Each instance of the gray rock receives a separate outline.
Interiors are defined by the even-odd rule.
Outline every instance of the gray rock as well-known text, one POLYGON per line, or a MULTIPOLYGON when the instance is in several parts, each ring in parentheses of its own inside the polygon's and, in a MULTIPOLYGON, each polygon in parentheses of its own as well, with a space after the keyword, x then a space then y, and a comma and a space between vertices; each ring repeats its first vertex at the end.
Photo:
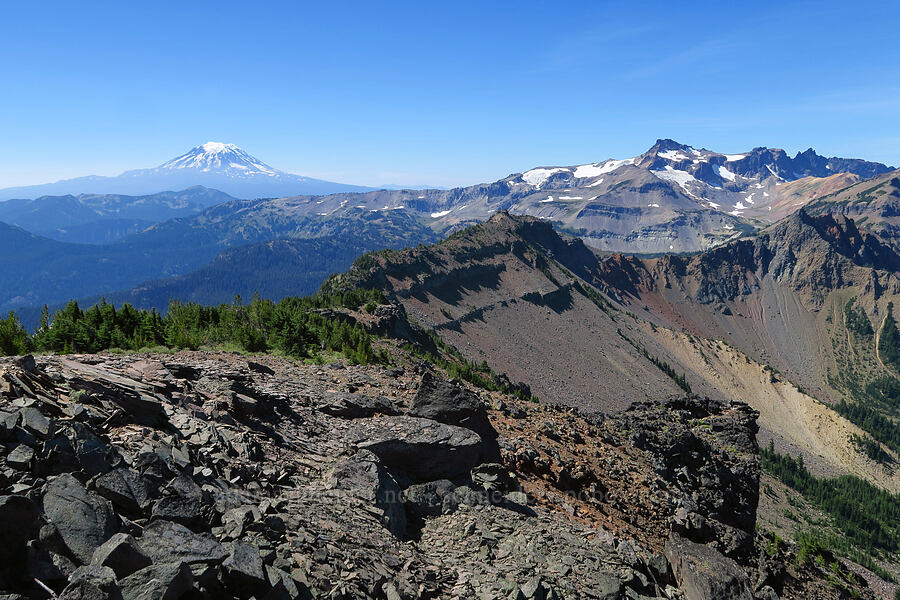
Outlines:
POLYGON ((486 410, 479 398, 467 389, 436 377, 426 372, 423 376, 418 390, 408 412, 409 415, 431 419, 442 423, 464 427, 478 433, 486 442, 497 439, 497 432, 490 423, 486 410))
POLYGON ((406 508, 411 514, 419 517, 438 516, 444 512, 445 499, 453 495, 457 485, 447 479, 412 485, 403 491, 406 508))
POLYGON ((412 483, 454 478, 468 474, 472 468, 483 461, 485 454, 485 444, 477 433, 465 428, 440 423, 428 419, 402 416, 372 418, 361 431, 359 448, 370 450, 377 455, 388 470, 400 481, 412 483))
POLYGON ((249 505, 245 505, 227 510, 222 516, 222 524, 224 528, 224 537, 228 540, 233 540, 241 537, 246 529, 262 520, 262 515, 257 506, 249 505))
POLYGON ((352 456, 339 462, 332 472, 330 481, 332 486, 346 491, 373 504, 383 512, 385 525, 395 536, 404 536, 407 524, 400 487, 394 479, 382 466, 377 456, 370 451, 361 450, 352 456))
POLYGON ((222 565, 223 580, 229 593, 240 598, 248 598, 265 592, 269 587, 265 569, 258 548, 251 544, 240 542, 234 542, 231 553, 222 565))
POLYGON ((148 566, 152 563, 151 559, 146 555, 132 536, 124 533, 117 533, 97 549, 92 556, 91 564, 109 567, 115 572, 116 577, 120 579, 148 566))
POLYGON ((46 494, 43 499, 44 512, 56 527, 66 547, 81 564, 89 563, 95 550, 116 533, 116 517, 109 502, 87 491, 81 483, 71 475, 66 474, 55 477, 48 485, 46 494))
POLYGON ((109 567, 91 565, 79 567, 71 576, 68 584, 60 594, 59 600, 123 600, 116 580, 116 575, 109 567))
POLYGON ((22 496, 0 496, 0 584, 4 580, 9 581, 18 580, 21 576, 26 554, 26 542, 37 537, 40 527, 40 513, 37 506, 29 498, 22 496))
POLYGON ((189 565, 202 564, 218 564, 225 560, 229 554, 225 548, 210 536, 194 533, 182 525, 164 520, 151 522, 144 530, 139 542, 140 546, 155 563, 178 563, 183 562, 189 565))
POLYGON ((391 399, 384 397, 372 397, 342 392, 326 392, 322 402, 316 407, 319 411, 332 416, 352 419, 370 417, 377 414, 392 415, 400 414, 394 403, 391 399))
POLYGON ((294 580, 290 575, 279 569, 267 565, 266 570, 268 580, 272 585, 272 589, 264 596, 262 600, 312 600, 312 596, 308 588, 304 585, 294 580))
POLYGON ((678 586, 684 593, 687 600, 753 600, 749 579, 747 575, 735 561, 726 557, 716 550, 708 546, 695 543, 673 534, 666 544, 665 553, 678 586))
POLYGON ((619 600, 625 597, 622 588, 622 584, 616 576, 605 573, 597 573, 592 579, 592 585, 595 596, 600 600, 619 600))
POLYGON ((26 431, 37 437, 44 439, 49 436, 51 429, 51 423, 49 419, 40 412, 37 408, 31 407, 26 407, 19 411, 21 417, 20 426, 26 431))
POLYGON ((20 444, 8 454, 6 461, 11 468, 24 471, 27 471, 31 469, 33 458, 34 460, 34 450, 26 445, 20 444))
POLYGON ((149 566, 123 579, 119 583, 123 600, 177 600, 182 597, 194 587, 194 579, 190 567, 184 563, 162 563, 149 566))
POLYGON ((133 514, 140 512, 148 506, 151 500, 151 485, 148 480, 132 469, 123 468, 114 470, 99 477, 95 482, 95 488, 98 493, 109 500, 122 511, 133 514))

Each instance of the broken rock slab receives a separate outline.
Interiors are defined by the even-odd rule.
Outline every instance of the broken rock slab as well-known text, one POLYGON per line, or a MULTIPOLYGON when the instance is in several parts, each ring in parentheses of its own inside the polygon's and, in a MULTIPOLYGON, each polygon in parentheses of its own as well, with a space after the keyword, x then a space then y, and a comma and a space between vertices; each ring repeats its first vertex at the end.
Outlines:
POLYGON ((115 513, 107 500, 91 493, 72 475, 65 474, 56 477, 49 482, 43 502, 45 514, 56 527, 66 547, 80 564, 90 564, 94 551, 116 533, 117 526, 115 513))
POLYGON ((372 451, 401 484, 431 481, 442 479, 452 479, 468 474, 471 469, 482 462, 485 456, 485 445, 481 437, 472 430, 427 419, 404 416, 368 418, 357 431, 358 447, 372 451))

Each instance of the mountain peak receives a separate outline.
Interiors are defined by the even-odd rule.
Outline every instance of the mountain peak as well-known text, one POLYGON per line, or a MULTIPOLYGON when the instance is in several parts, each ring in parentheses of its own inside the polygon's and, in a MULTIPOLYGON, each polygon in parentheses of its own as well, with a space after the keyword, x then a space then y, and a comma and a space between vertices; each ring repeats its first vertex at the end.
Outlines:
POLYGON ((210 141, 195 147, 186 153, 164 163, 157 168, 161 170, 191 169, 206 172, 215 171, 234 176, 246 177, 260 174, 271 176, 279 174, 280 172, 256 158, 250 155, 234 144, 210 141))
POLYGON ((211 141, 205 143, 200 146, 204 152, 209 153, 218 153, 226 151, 234 151, 239 149, 236 145, 228 143, 216 142, 211 141))

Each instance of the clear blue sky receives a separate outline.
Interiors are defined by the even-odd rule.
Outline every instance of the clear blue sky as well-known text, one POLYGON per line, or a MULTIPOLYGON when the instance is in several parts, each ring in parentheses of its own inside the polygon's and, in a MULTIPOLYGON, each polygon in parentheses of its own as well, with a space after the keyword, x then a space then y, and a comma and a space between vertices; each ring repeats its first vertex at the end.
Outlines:
POLYGON ((218 2, 9 2, 0 9, 0 187, 153 166, 208 140, 232 142, 279 169, 333 180, 367 184, 405 183, 449 186, 493 180, 538 165, 575 164, 636 155, 662 136, 727 153, 764 145, 795 151, 813 147, 822 154, 860 157, 900 165, 900 48, 898 42, 899 2, 526 2, 218 2))

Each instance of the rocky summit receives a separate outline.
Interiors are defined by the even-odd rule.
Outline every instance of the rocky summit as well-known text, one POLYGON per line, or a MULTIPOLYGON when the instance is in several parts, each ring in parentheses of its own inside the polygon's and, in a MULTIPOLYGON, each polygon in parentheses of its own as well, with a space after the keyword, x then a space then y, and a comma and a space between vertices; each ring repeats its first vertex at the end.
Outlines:
MULTIPOLYGON (((282 358, 185 351, 173 354, 83 355, 9 358, 0 362, 0 588, 8 598, 110 599, 247 598, 265 599, 336 598, 420 599, 429 598, 601 599, 682 598, 689 600, 840 597, 811 566, 796 566, 787 547, 765 550, 767 541, 755 530, 760 471, 754 411, 744 404, 686 396, 636 403, 613 417, 530 401, 448 380, 427 363, 410 360, 401 366, 315 365, 282 358)), ((868 595, 864 580, 852 581, 854 594, 868 595)))

